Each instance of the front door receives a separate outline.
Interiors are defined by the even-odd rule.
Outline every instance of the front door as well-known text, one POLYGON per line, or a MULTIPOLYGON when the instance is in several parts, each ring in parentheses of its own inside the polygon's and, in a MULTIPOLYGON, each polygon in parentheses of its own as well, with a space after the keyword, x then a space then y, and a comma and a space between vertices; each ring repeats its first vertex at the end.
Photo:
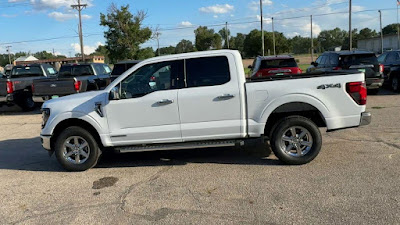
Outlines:
POLYGON ((181 135, 180 122, 178 107, 178 77, 183 77, 183 60, 171 61, 149 64, 143 66, 124 79, 117 87, 119 86, 120 100, 110 100, 106 108, 111 140, 114 146, 141 144, 176 142, 182 141, 181 135))

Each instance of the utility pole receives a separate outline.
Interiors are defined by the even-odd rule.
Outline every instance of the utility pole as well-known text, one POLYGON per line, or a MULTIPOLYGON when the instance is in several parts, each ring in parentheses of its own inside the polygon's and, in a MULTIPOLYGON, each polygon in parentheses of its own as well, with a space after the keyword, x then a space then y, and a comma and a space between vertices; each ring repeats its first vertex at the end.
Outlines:
POLYGON ((398 0, 397 3, 397 34, 398 38, 397 45, 397 49, 400 49, 400 34, 399 19, 399 4, 400 4, 398 0))
POLYGON ((349 0, 349 50, 352 50, 352 0, 349 0))
POLYGON ((227 45, 226 45, 228 49, 230 49, 229 42, 229 36, 228 27, 228 23, 227 21, 225 25, 225 29, 226 41, 227 45))
POLYGON ((79 14, 79 31, 80 45, 81 49, 82 61, 85 62, 85 57, 84 50, 83 39, 82 24, 81 11, 88 6, 86 5, 88 4, 81 4, 81 0, 78 0, 78 4, 76 5, 71 5, 72 8, 77 10, 79 14))
POLYGON ((274 24, 274 18, 273 17, 271 18, 272 22, 272 26, 273 40, 273 48, 274 54, 276 57, 276 43, 275 39, 274 24))
POLYGON ((162 55, 160 54, 160 50, 159 37, 161 34, 158 30, 158 27, 157 27, 155 32, 155 36, 157 40, 157 48, 158 56, 162 55))
POLYGON ((10 53, 11 55, 10 50, 10 48, 13 46, 6 46, 8 54, 9 62, 10 65, 11 63, 11 58, 10 53))
POLYGON ((53 56, 55 56, 55 51, 53 47, 52 51, 53 49, 53 56))
POLYGON ((382 22, 382 17, 381 10, 378 10, 380 19, 380 26, 381 40, 381 53, 383 53, 383 37, 382 22))
POLYGON ((310 22, 311 32, 311 62, 315 61, 313 60, 314 56, 314 52, 313 48, 314 50, 313 39, 313 19, 312 15, 310 15, 311 23, 310 22))
POLYGON ((264 36, 263 21, 263 9, 262 0, 260 0, 260 7, 261 21, 261 25, 262 41, 262 56, 265 56, 265 51, 264 40, 264 36))

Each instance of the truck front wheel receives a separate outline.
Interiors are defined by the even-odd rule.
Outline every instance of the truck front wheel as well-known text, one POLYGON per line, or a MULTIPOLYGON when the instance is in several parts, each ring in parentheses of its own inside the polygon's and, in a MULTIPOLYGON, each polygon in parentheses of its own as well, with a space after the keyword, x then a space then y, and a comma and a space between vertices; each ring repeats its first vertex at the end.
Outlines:
POLYGON ((55 154, 58 161, 66 170, 71 171, 84 171, 90 169, 96 165, 100 155, 100 150, 96 141, 94 137, 86 130, 80 127, 74 126, 66 128, 57 138, 55 145, 55 154))
POLYGON ((284 119, 278 124, 273 133, 270 141, 271 147, 275 155, 283 162, 287 164, 294 165, 306 164, 311 161, 319 154, 321 147, 322 143, 322 139, 321 134, 318 127, 310 120, 304 117, 296 116, 292 116, 284 119))

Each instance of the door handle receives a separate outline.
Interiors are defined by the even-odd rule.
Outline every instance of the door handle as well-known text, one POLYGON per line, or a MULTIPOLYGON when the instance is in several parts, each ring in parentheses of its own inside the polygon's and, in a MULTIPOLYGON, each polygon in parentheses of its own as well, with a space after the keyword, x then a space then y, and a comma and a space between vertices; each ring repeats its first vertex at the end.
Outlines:
POLYGON ((217 97, 219 99, 229 99, 235 97, 234 95, 230 94, 224 94, 217 97))
POLYGON ((170 104, 174 102, 173 100, 168 99, 164 99, 159 101, 158 100, 157 104, 170 104))

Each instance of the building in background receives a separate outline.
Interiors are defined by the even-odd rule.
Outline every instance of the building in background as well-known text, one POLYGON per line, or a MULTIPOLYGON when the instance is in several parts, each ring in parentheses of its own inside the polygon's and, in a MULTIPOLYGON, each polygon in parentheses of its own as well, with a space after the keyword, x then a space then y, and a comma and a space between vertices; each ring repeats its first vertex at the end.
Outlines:
POLYGON ((27 62, 35 62, 39 60, 35 57, 30 55, 31 56, 22 56, 18 58, 14 61, 14 65, 25 64, 27 62))
MULTIPOLYGON (((357 48, 361 50, 367 50, 372 51, 376 53, 381 53, 381 40, 380 36, 378 37, 365 39, 361 39, 357 41, 357 48)), ((390 35, 385 35, 383 38, 383 47, 384 51, 395 50, 400 49, 400 47, 398 44, 398 38, 397 34, 392 34, 390 35)))

